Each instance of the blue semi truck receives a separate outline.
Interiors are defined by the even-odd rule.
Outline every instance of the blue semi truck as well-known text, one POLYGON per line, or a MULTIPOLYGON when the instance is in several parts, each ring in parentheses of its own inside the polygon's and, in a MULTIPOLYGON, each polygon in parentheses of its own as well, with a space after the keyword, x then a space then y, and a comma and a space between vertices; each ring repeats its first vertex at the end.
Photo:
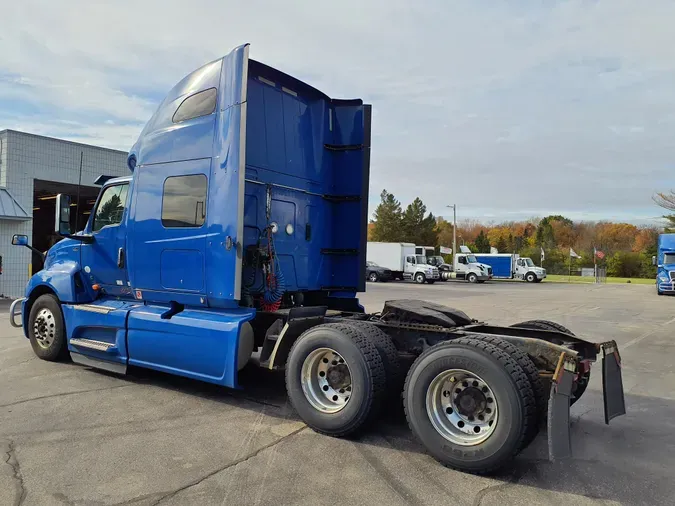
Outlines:
POLYGON ((656 283, 657 295, 670 294, 675 293, 675 234, 660 234, 658 240, 657 251, 657 255, 652 258, 652 263, 657 266, 656 283))
MULTIPOLYGON (((550 455, 555 459, 570 454, 569 409, 587 387, 592 363, 602 357, 606 421, 625 412, 618 352, 614 341, 597 344, 579 338, 561 325, 539 319, 502 328, 473 320, 460 310, 418 300, 391 300, 377 313, 366 313, 355 295, 365 289, 371 107, 360 100, 337 100, 282 72, 250 58, 247 44, 189 74, 168 93, 128 154, 129 177, 99 180, 101 191, 84 231, 70 231, 70 198, 59 194, 54 229, 64 238, 47 252, 43 268, 29 280, 24 297, 10 306, 11 323, 22 328, 38 358, 54 361, 70 357, 73 362, 125 375, 130 366, 145 367, 238 389, 237 374, 246 364, 284 371, 288 397, 301 418, 314 430, 332 436, 348 436, 368 427, 388 400, 402 398, 411 430, 433 456, 446 465, 470 472, 490 472, 503 466, 532 441, 547 417, 550 455), (417 357, 406 369, 402 355, 417 357)), ((26 236, 14 236, 13 244, 30 247, 26 236)))

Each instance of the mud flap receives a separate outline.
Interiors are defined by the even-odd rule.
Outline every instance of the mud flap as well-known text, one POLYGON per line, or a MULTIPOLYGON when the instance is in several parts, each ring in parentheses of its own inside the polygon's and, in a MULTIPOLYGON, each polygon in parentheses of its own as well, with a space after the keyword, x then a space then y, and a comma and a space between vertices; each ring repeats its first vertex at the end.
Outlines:
POLYGON ((549 456, 549 460, 558 460, 571 457, 570 403, 576 368, 576 364, 573 359, 562 353, 552 381, 548 407, 547 423, 549 456))
POLYGON ((603 352, 602 375, 605 422, 607 424, 614 418, 625 414, 626 412, 621 370, 621 360, 615 340, 601 344, 601 347, 603 352))

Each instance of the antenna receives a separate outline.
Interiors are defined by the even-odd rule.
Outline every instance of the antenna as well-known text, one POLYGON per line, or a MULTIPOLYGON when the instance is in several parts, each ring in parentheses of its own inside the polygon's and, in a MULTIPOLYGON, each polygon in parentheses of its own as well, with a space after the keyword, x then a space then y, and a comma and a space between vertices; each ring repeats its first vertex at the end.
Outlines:
POLYGON ((81 154, 79 170, 79 178, 77 190, 76 210, 75 231, 78 232, 79 230, 79 217, 80 199, 81 181, 82 177, 83 157, 83 151, 81 151, 81 154))

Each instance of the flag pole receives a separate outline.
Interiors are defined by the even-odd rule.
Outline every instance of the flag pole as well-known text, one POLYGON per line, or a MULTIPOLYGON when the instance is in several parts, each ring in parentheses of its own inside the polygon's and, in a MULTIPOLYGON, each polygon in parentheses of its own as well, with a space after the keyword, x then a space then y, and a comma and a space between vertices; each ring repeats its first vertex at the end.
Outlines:
POLYGON ((572 254, 572 250, 570 246, 569 257, 569 265, 568 278, 568 282, 571 282, 571 270, 572 254))
POLYGON ((594 248, 594 269, 595 283, 598 283, 597 261, 597 251, 595 245, 594 248))

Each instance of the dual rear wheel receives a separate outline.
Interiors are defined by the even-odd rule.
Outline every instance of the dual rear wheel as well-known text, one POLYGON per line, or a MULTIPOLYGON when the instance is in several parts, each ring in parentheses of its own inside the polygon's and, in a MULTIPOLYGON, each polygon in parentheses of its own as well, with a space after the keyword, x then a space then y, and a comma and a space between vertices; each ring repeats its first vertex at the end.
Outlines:
POLYGON ((319 325, 309 330, 299 337, 291 350, 286 367, 286 385, 291 402, 303 420, 316 431, 335 436, 346 436, 359 432, 376 419, 387 400, 403 391, 403 404, 410 428, 432 456, 447 466, 475 473, 490 472, 504 465, 533 439, 538 429, 539 413, 533 380, 538 378, 533 364, 525 370, 527 355, 514 354, 512 345, 496 338, 489 342, 480 336, 463 337, 430 347, 417 358, 409 370, 404 386, 396 349, 391 340, 382 330, 366 322, 319 325))

